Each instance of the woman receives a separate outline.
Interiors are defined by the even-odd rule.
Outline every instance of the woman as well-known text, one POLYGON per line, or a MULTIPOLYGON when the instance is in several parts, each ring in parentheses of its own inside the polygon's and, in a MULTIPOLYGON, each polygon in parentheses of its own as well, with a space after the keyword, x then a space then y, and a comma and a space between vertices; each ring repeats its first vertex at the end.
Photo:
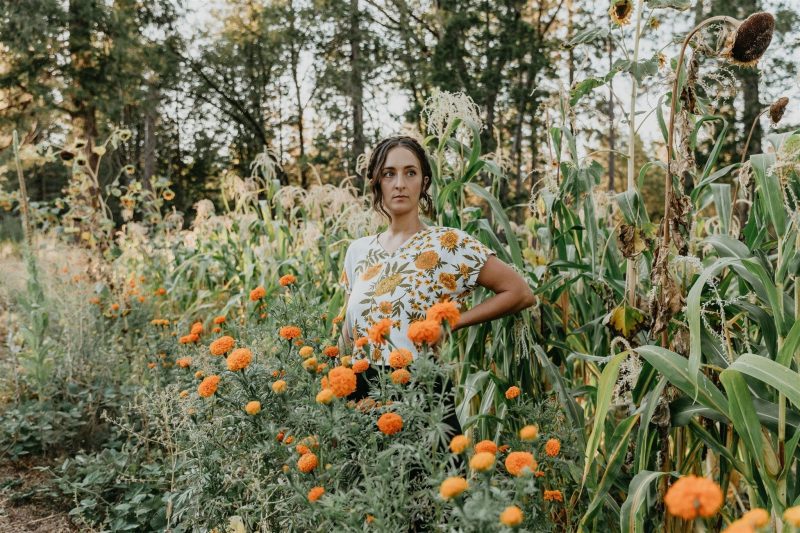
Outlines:
MULTIPOLYGON (((375 147, 366 170, 373 194, 373 208, 389 219, 387 231, 353 241, 346 251, 344 268, 339 282, 346 291, 344 324, 342 335, 346 351, 352 350, 355 340, 366 336, 369 328, 384 317, 394 320, 389 337, 395 347, 409 350, 414 358, 419 354, 407 335, 409 323, 425 318, 426 310, 434 304, 448 299, 457 303, 462 310, 460 318, 453 331, 514 313, 533 305, 534 296, 526 281, 513 269, 496 257, 495 252, 467 233, 459 229, 424 224, 420 219, 419 206, 431 220, 435 215, 430 190, 432 171, 424 149, 414 138, 406 136, 385 138, 375 147), (494 295, 471 309, 463 310, 466 298, 478 284, 489 289, 494 295)), ((359 374, 358 388, 349 399, 358 400, 366 396, 369 389, 368 380, 377 374, 375 363, 387 366, 392 349, 388 342, 382 346, 365 344, 373 364, 367 372, 359 374)))

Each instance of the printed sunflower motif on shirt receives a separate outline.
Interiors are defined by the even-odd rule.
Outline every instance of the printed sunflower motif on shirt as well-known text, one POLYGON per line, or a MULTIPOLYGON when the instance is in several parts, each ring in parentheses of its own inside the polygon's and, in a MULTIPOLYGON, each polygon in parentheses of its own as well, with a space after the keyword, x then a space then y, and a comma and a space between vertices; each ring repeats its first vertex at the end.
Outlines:
MULTIPOLYGON (((373 324, 383 318, 391 318, 395 324, 390 333, 390 338, 396 346, 408 349, 416 356, 417 350, 406 335, 409 323, 424 318, 429 307, 438 302, 452 300, 463 309, 467 297, 476 287, 479 273, 489 256, 496 253, 474 237, 459 229, 440 226, 429 226, 415 234, 393 252, 383 249, 375 234, 352 241, 346 252, 344 268, 338 282, 350 296, 343 326, 352 334, 352 340, 364 336, 373 324)), ((368 346, 373 360, 387 364, 390 347, 386 343, 380 352, 374 347, 368 346)))

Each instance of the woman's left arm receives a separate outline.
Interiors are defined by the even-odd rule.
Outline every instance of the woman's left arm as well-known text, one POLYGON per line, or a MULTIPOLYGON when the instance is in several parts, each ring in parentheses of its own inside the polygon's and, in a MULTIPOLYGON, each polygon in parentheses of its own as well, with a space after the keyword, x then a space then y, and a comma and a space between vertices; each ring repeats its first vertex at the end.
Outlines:
POLYGON ((460 318, 453 331, 465 327, 493 320, 514 313, 531 306, 535 303, 536 297, 523 277, 515 270, 494 255, 490 255, 481 269, 477 278, 476 283, 491 290, 496 294, 461 314, 460 318))

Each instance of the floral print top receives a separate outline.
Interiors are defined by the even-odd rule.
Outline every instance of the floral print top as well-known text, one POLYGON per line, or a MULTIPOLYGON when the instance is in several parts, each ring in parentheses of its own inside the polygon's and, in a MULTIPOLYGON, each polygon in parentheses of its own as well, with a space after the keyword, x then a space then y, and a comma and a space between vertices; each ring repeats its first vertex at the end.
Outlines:
MULTIPOLYGON (((394 323, 389 336, 396 347, 407 348, 415 358, 418 351, 407 335, 408 326, 415 321, 425 319, 427 309, 436 303, 447 300, 455 301, 462 311, 467 297, 476 286, 479 273, 489 256, 496 253, 463 230, 442 226, 428 226, 415 234, 393 252, 385 251, 375 235, 353 240, 347 250, 339 283, 350 296, 347 307, 343 327, 351 334, 350 341, 366 335, 368 330, 376 321, 390 317, 394 323)), ((382 348, 368 344, 363 348, 372 350, 370 360, 388 364, 391 347, 387 342, 382 348)))

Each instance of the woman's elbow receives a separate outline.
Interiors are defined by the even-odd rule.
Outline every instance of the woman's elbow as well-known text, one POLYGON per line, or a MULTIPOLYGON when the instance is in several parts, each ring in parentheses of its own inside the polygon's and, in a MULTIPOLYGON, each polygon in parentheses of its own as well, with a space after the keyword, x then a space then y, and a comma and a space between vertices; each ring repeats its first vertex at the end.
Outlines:
POLYGON ((526 286, 520 293, 521 294, 520 299, 518 306, 518 312, 532 306, 536 303, 536 296, 530 288, 526 286))

